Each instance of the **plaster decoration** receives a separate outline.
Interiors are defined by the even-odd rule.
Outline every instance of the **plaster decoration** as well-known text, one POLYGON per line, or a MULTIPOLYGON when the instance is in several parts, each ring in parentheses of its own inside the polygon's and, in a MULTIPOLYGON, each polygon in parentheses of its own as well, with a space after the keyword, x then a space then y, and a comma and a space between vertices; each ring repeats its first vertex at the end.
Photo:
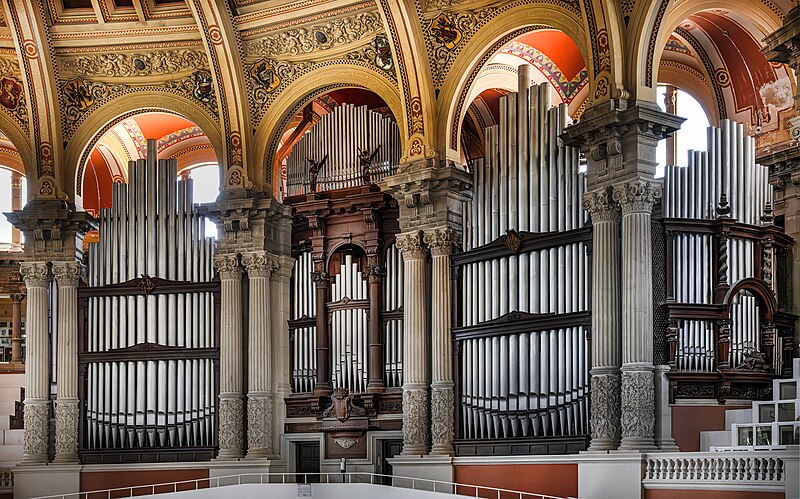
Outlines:
POLYGON ((261 59, 245 67, 250 83, 253 114, 255 121, 259 121, 274 98, 284 86, 308 71, 313 67, 312 63, 305 61, 296 63, 266 59, 261 59))
POLYGON ((292 29, 262 37, 259 40, 245 44, 245 51, 247 56, 255 57, 264 56, 272 58, 280 56, 295 56, 332 48, 355 42, 379 32, 383 27, 380 16, 376 11, 357 13, 351 16, 332 20, 325 23, 292 29))
POLYGON ((19 63, 16 58, 10 58, 0 57, 0 104, 9 115, 22 126, 25 131, 29 131, 28 124, 28 118, 26 98, 22 83, 22 78, 19 63))
POLYGON ((396 67, 387 41, 383 42, 379 42, 379 40, 387 40, 385 36, 379 35, 372 44, 366 45, 360 49, 347 53, 344 57, 349 61, 356 61, 374 67, 390 79, 396 84, 397 80, 396 67))
POLYGON ((242 270, 239 264, 237 255, 233 254, 225 254, 221 255, 215 255, 214 260, 214 265, 220 275, 220 280, 240 280, 242 276, 242 270))
POLYGON ((208 64, 204 50, 194 49, 178 49, 155 51, 141 54, 137 53, 132 54, 114 53, 91 55, 84 55, 76 57, 61 57, 57 58, 59 74, 65 76, 70 74, 85 77, 113 77, 117 78, 132 77, 141 77, 159 75, 168 75, 173 76, 178 73, 195 71, 208 68, 208 64))
POLYGON ((248 421, 248 449, 252 451, 254 449, 264 449, 266 454, 272 453, 273 441, 272 427, 273 425, 273 404, 272 395, 260 395, 249 398, 247 403, 248 421))
POLYGON ((352 447, 359 441, 357 439, 347 438, 336 438, 335 437, 334 442, 342 448, 344 449, 348 449, 352 447))
POLYGON ((257 277, 270 278, 273 272, 277 270, 278 266, 277 262, 272 256, 265 252, 252 252, 248 253, 243 253, 241 262, 247 271, 249 277, 252 278, 257 277))
POLYGON ((454 393, 452 387, 433 387, 431 395, 431 417, 432 453, 451 454, 454 435, 454 393))
POLYGON ((58 401, 56 409, 56 431, 55 448, 56 454, 74 455, 77 461, 78 440, 79 405, 77 401, 64 402, 58 401))
POLYGON ((437 229, 425 233, 424 237, 424 241, 430 249, 432 256, 448 256, 452 254, 453 248, 457 241, 457 234, 451 229, 447 228, 445 229, 437 229))
POLYGON ((218 432, 219 448, 219 456, 220 458, 241 456, 241 451, 243 447, 243 416, 244 402, 240 397, 232 398, 219 398, 219 428, 218 432))
POLYGON ((42 400, 37 403, 26 403, 24 411, 24 451, 27 456, 43 456, 45 460, 48 453, 49 427, 49 423, 50 407, 47 401, 42 400))
POLYGON ((591 450, 605 450, 615 448, 621 437, 621 386, 620 373, 613 374, 591 375, 591 393, 590 419, 592 443, 590 447, 591 450))
POLYGON ((619 219, 620 212, 618 204, 612 200, 612 197, 606 189, 602 189, 584 193, 583 200, 583 208, 589 212, 593 223, 615 221, 619 219))
POLYGON ((452 63, 474 33, 498 13, 498 7, 488 7, 481 10, 469 10, 455 14, 441 13, 427 22, 423 22, 426 42, 432 64, 432 73, 435 86, 439 87, 443 82, 452 63))
POLYGON ((654 375, 652 371, 623 371, 622 376, 621 420, 622 432, 622 444, 620 448, 630 448, 625 439, 634 439, 638 440, 649 439, 652 445, 655 424, 654 389, 654 375))
POLYGON ((620 204, 623 215, 633 213, 651 213, 653 206, 657 200, 661 198, 662 190, 660 186, 645 180, 635 180, 619 185, 615 186, 613 190, 613 200, 620 204))
POLYGON ((30 262, 32 263, 24 262, 20 264, 20 273, 28 288, 39 287, 48 287, 50 280, 47 264, 42 262, 30 262))
POLYGON ((428 436, 428 395, 426 389, 409 389, 403 388, 403 454, 423 454, 427 452, 428 436))
POLYGON ((78 263, 64 262, 54 262, 52 270, 59 287, 77 287, 83 272, 83 265, 78 263))
POLYGON ((425 260, 427 251, 424 245, 424 234, 421 230, 419 233, 408 233, 397 236, 396 241, 396 246, 401 252, 404 260, 425 260))

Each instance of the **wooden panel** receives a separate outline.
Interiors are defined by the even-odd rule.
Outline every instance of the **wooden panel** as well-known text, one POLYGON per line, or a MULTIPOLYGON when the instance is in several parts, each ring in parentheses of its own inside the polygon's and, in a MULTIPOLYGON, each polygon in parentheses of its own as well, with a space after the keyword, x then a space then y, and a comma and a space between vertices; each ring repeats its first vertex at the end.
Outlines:
MULTIPOLYGON (((209 474, 208 469, 180 469, 178 470, 148 470, 126 471, 121 470, 94 472, 80 472, 80 492, 117 488, 146 486, 136 490, 133 495, 143 495, 152 493, 151 485, 208 478, 209 474)), ((194 484, 185 484, 177 490, 190 490, 194 489, 194 484)), ((128 497, 128 491, 121 491, 121 494, 116 495, 112 493, 110 497, 128 497)), ((106 494, 90 495, 86 498, 100 497, 107 498, 106 494)), ((207 488, 207 483, 201 481, 198 488, 207 488)), ((157 488, 157 492, 166 492, 167 487, 157 488)))
MULTIPOLYGON (((458 483, 472 484, 562 497, 578 497, 578 464, 508 464, 506 465, 457 465, 453 466, 454 481, 458 483)), ((475 490, 468 487, 460 487, 458 493, 470 496, 475 496, 475 490)), ((496 498, 498 494, 487 491, 479 491, 478 496, 496 498)))
POLYGON ((700 431, 720 431, 725 430, 725 414, 726 410, 749 408, 748 406, 713 405, 715 406, 672 406, 672 428, 673 436, 680 450, 684 452, 696 452, 700 450, 700 431))

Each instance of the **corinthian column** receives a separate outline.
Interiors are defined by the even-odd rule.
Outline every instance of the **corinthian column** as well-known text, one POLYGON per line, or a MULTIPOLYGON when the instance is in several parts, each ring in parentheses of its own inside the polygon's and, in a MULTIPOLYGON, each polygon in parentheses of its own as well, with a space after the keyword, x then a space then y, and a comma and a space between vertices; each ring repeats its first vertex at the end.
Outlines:
POLYGON ((247 271, 249 283, 248 394, 247 404, 248 424, 248 458, 265 458, 272 454, 273 441, 272 424, 273 415, 272 372, 270 277, 276 264, 266 251, 242 253, 242 263, 247 271))
POLYGON ((56 452, 54 462, 65 463, 77 463, 79 406, 78 393, 78 355, 77 306, 77 286, 83 269, 81 264, 76 262, 54 262, 53 271, 58 287, 58 333, 57 354, 58 384, 56 414, 56 436, 55 440, 56 452))
POLYGON ((613 197, 620 205, 622 212, 622 353, 622 438, 620 448, 626 450, 654 449, 655 404, 653 354, 652 254, 651 215, 653 203, 661 196, 661 187, 644 180, 634 180, 615 186, 613 197))
POLYGON ((428 357, 426 341, 427 320, 425 279, 426 251, 423 245, 423 233, 406 233, 397 237, 396 245, 402 253, 404 264, 404 330, 403 355, 403 455, 421 455, 428 453, 428 394, 427 371, 428 357))
POLYGON ((235 253, 215 256, 215 266, 219 272, 221 283, 221 303, 220 360, 219 427, 218 434, 219 448, 218 459, 237 459, 243 456, 243 380, 241 351, 242 353, 242 307, 241 284, 242 272, 235 253))
POLYGON ((37 464, 47 462, 48 452, 50 407, 49 402, 49 366, 48 313, 48 294, 49 276, 46 262, 23 262, 20 272, 26 284, 28 300, 26 322, 27 346, 26 379, 26 397, 24 403, 24 454, 20 464, 37 464))
POLYGON ((593 227, 592 260, 592 349, 590 421, 591 425, 591 440, 589 451, 601 451, 617 449, 620 441, 620 387, 621 337, 619 307, 619 210, 607 189, 601 189, 584 194, 583 207, 590 213, 593 227))
POLYGON ((451 329, 451 302, 452 298, 450 270, 450 257, 456 238, 455 233, 450 229, 436 230, 425 234, 425 242, 430 249, 432 257, 431 322, 432 348, 431 421, 432 449, 430 454, 449 455, 453 454, 454 423, 454 402, 451 329))

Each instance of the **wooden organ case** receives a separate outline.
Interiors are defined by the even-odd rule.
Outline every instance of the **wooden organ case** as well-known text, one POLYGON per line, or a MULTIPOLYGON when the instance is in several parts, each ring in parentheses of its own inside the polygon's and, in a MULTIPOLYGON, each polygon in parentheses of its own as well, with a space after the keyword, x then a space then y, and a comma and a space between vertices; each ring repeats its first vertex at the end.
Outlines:
POLYGON ((287 418, 286 433, 321 432, 326 435, 325 458, 367 458, 366 431, 400 430, 402 426, 402 260, 393 240, 399 230, 397 202, 374 185, 380 178, 393 174, 400 158, 399 133, 393 121, 363 107, 343 105, 321 118, 318 124, 294 147, 287 160, 286 204, 292 206, 294 215, 292 234, 293 255, 296 262, 292 278, 291 317, 289 324, 292 395, 286 398, 287 418))

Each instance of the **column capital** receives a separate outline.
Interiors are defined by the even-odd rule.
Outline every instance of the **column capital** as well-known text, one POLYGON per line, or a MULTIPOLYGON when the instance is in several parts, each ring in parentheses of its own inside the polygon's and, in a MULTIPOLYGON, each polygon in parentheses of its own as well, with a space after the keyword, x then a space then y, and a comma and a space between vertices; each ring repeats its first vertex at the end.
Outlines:
POLYGON ((653 206, 657 200, 661 198, 662 192, 661 186, 656 183, 641 179, 637 179, 614 186, 613 193, 613 200, 619 204, 622 211, 623 215, 633 213, 644 213, 651 214, 653 206))
POLYGON ((263 278, 270 278, 273 273, 277 271, 279 267, 277 258, 266 251, 254 251, 250 252, 242 253, 241 258, 241 262, 247 271, 249 277, 254 278, 258 277, 263 278))
POLYGON ((77 287, 84 270, 84 266, 78 262, 53 262, 52 266, 52 270, 59 287, 77 287))
POLYGON ((23 302, 21 301, 24 301, 26 295, 21 293, 10 294, 10 298, 12 302, 18 304, 23 302))
POLYGON ((239 264, 238 254, 224 254, 214 256, 214 264, 219 273, 222 280, 240 280, 242 276, 242 270, 239 264))
POLYGON ((620 215, 619 205, 613 199, 609 188, 602 188, 597 190, 584 193, 582 204, 584 209, 589 212, 593 223, 617 221, 620 215))
POLYGON ((436 229, 430 230, 424 233, 424 241, 430 249, 432 256, 448 256, 452 254, 453 246, 457 243, 458 239, 455 231, 449 228, 436 229))
POLYGON ((404 260, 424 260, 426 257, 427 250, 424 244, 424 232, 420 231, 416 233, 409 233, 401 234, 397 236, 395 245, 401 252, 404 260))
POLYGON ((50 279, 47 263, 45 262, 20 262, 20 273, 28 288, 37 287, 48 287, 50 279))

